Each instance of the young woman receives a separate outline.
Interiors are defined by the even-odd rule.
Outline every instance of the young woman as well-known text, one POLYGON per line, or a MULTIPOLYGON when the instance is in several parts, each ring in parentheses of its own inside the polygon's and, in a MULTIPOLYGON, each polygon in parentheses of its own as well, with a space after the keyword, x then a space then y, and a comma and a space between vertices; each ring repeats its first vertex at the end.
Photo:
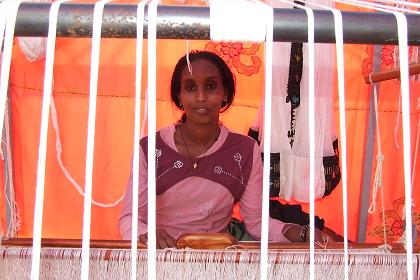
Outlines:
MULTIPOLYGON (((189 64, 186 55, 179 60, 174 70, 171 83, 171 97, 174 104, 184 112, 180 121, 157 132, 156 139, 156 227, 157 248, 173 247, 178 237, 183 233, 226 232, 231 219, 233 205, 238 201, 248 234, 255 239, 260 239, 261 223, 262 185, 262 163, 258 144, 250 137, 231 132, 219 122, 219 114, 229 108, 235 96, 235 85, 233 75, 223 59, 211 52, 200 51, 189 53, 189 64)), ((147 243, 147 136, 140 141, 139 218, 138 224, 139 240, 147 243)), ((280 242, 296 242, 308 240, 309 233, 306 227, 285 223, 269 218, 269 240, 280 242)), ((132 183, 130 179, 119 223, 120 232, 123 239, 131 239, 132 183)), ((324 237, 321 232, 316 231, 316 239, 322 241, 324 237)))

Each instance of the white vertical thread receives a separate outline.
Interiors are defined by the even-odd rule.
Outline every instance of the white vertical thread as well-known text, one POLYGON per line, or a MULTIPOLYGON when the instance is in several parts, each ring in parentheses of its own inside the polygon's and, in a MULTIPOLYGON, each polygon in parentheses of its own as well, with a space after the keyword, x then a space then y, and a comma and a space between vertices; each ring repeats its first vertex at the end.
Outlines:
MULTIPOLYGON (((60 133, 60 129, 58 123, 56 110, 53 96, 51 96, 51 107, 50 105, 51 113, 51 122, 53 127, 55 131, 56 137, 55 136, 56 142, 56 156, 57 162, 61 169, 64 175, 68 180, 77 192, 84 198, 85 195, 84 191, 78 182, 74 179, 69 171, 64 164, 62 157, 62 147, 60 133)), ((120 203, 124 199, 125 193, 118 198, 114 201, 110 203, 104 203, 97 201, 92 198, 91 203, 94 205, 105 208, 109 208, 114 207, 120 203)))
POLYGON ((50 9, 46 56, 45 68, 44 85, 41 119, 40 135, 38 155, 37 180, 36 189, 34 216, 33 239, 32 252, 31 279, 39 279, 40 257, 41 245, 42 225, 43 217, 44 197, 45 171, 47 147, 47 138, 48 130, 49 112, 52 90, 52 83, 53 71, 55 48, 58 11, 61 4, 67 1, 57 1, 52 4, 50 9))
POLYGON ((265 19, 266 21, 266 31, 265 54, 265 97, 264 123, 264 157, 265 159, 263 165, 263 181, 261 221, 261 260, 260 279, 264 280, 269 278, 267 276, 268 264, 268 229, 269 224, 268 220, 269 216, 269 195, 270 173, 270 152, 271 144, 272 104, 272 76, 273 46, 273 27, 274 15, 272 7, 267 6, 266 11, 267 15, 265 19))
MULTIPOLYGON (((16 19, 17 6, 13 13, 13 5, 12 1, 5 1, 0 3, 0 64, 1 68, 0 87, 0 117, 1 121, 0 132, 2 135, 4 122, 3 120, 8 111, 6 107, 9 76, 13 39, 14 28, 15 22, 9 23, 14 26, 6 31, 6 39, 8 42, 5 46, 3 60, 3 64, 1 54, 2 56, 4 34, 8 21, 13 20, 14 22, 16 19), (8 20, 8 15, 12 17, 8 20)), ((16 214, 15 210, 17 207, 13 188, 12 177, 9 177, 11 183, 6 185, 4 196, 11 213, 10 221, 6 227, 6 237, 13 237, 16 233, 17 224, 15 224, 16 214), (10 200, 6 192, 6 188, 9 188, 10 200)), ((7 159, 8 161, 8 171, 11 175, 11 158, 9 155, 7 159)), ((8 129, 7 124, 9 120, 6 115, 6 127, 5 132, 7 136, 8 129)), ((10 144, 8 141, 7 145, 7 149, 10 150, 10 144)), ((0 238, 4 237, 2 231, 0 234, 0 238)), ((10 155, 12 153, 6 152, 10 155)), ((15 2, 16 5, 19 2, 15 2)))
POLYGON ((334 17, 335 28, 336 50, 337 63, 338 81, 339 107, 340 134, 341 142, 341 152, 342 158, 341 160, 342 168, 343 208, 344 243, 343 241, 344 249, 344 279, 347 280, 349 276, 348 251, 348 214, 347 181, 347 154, 346 131, 345 106, 344 59, 343 25, 343 23, 341 11, 332 8, 307 1, 306 3, 327 9, 333 13, 334 17))
POLYGON ((13 178, 12 157, 9 155, 12 155, 11 148, 11 132, 10 123, 11 125, 9 114, 10 114, 8 104, 5 108, 5 134, 7 138, 6 145, 6 152, 9 156, 7 158, 7 173, 4 192, 5 201, 7 206, 10 210, 11 216, 9 222, 6 226, 7 226, 6 237, 8 238, 17 236, 17 231, 21 228, 20 212, 19 207, 16 201, 15 188, 14 190, 13 178), (6 187, 8 190, 8 195, 6 192, 6 187))
POLYGON ((134 126, 133 155, 132 172, 133 176, 132 185, 133 192, 132 197, 132 224, 131 247, 131 279, 135 280, 137 275, 137 252, 138 230, 138 197, 139 175, 139 152, 140 130, 140 121, 141 99, 142 66, 143 36, 144 8, 147 1, 143 1, 137 5, 137 22, 136 59, 135 84, 135 103, 134 126))
POLYGON ((407 270, 408 278, 409 280, 413 279, 413 260, 412 219, 412 209, 411 205, 412 199, 411 190, 411 152, 410 137, 411 133, 410 124, 409 84, 408 73, 408 51, 407 20, 404 14, 395 14, 397 19, 398 27, 399 51, 401 80, 402 106, 403 145, 404 157, 404 175, 405 197, 406 230, 407 270))
POLYGON ((315 181, 315 135, 315 110, 314 89, 315 85, 314 78, 315 80, 314 63, 314 15, 312 10, 305 8, 308 18, 308 46, 309 62, 308 66, 309 70, 309 115, 308 113, 309 121, 310 151, 310 179, 309 183, 310 193, 310 279, 313 280, 315 277, 314 261, 315 223, 314 215, 315 213, 315 195, 314 191, 315 181))
POLYGON ((156 160, 155 147, 156 149, 156 36, 157 14, 157 8, 158 0, 152 0, 148 7, 148 101, 148 152, 148 227, 148 279, 152 280, 156 279, 156 169, 156 165, 154 164, 156 160))
POLYGON ((382 174, 384 157, 382 153, 382 147, 381 142, 379 121, 377 93, 377 84, 372 81, 372 73, 370 73, 369 78, 370 83, 373 87, 374 105, 375 116, 376 128, 377 150, 377 163, 373 185, 372 192, 372 201, 367 213, 371 214, 376 211, 376 207, 377 191, 379 187, 381 190, 381 201, 382 207, 381 211, 382 217, 383 228, 384 244, 380 246, 383 246, 388 249, 390 247, 387 243, 386 226, 385 212, 384 195, 384 187, 382 181, 382 174))
MULTIPOLYGON (((3 43, 4 33, 6 25, 7 14, 8 10, 8 6, 10 2, 11 1, 4 1, 0 3, 0 55, 2 51, 1 50, 3 50, 3 43)), ((0 62, 1 64, 1 60, 0 58, 0 62)))
POLYGON ((315 217, 314 219, 315 211, 315 192, 314 188, 315 184, 315 173, 314 175, 315 167, 315 109, 314 91, 315 83, 315 74, 314 59, 315 55, 314 48, 314 15, 313 10, 307 7, 284 0, 276 0, 281 2, 286 3, 305 10, 308 20, 308 62, 309 76, 308 80, 309 96, 309 112, 308 116, 309 124, 309 145, 310 171, 309 182, 310 204, 310 268, 310 280, 314 280, 315 276, 314 260, 315 252, 314 240, 315 236, 315 217))
POLYGON ((191 76, 192 74, 192 68, 189 57, 189 40, 187 40, 186 43, 186 55, 187 67, 190 74, 191 76))
POLYGON ((3 35, 4 33, 4 44, 3 55, 1 63, 0 88, 0 131, 2 134, 4 123, 4 118, 5 106, 7 97, 9 80, 10 69, 14 35, 15 25, 17 15, 17 11, 22 0, 10 0, 1 3, 1 7, 3 12, 1 21, 5 21, 5 24, 1 24, 0 26, 2 33, 0 36, 1 41, 0 44, 0 48, 3 41, 3 35))
POLYGON ((86 158, 85 177, 85 192, 84 201, 83 222, 82 245, 82 255, 81 278, 83 280, 87 280, 89 277, 89 261, 90 239, 91 212, 92 192, 93 161, 94 153, 96 110, 97 91, 98 79, 99 63, 100 45, 102 21, 103 12, 105 4, 112 0, 103 0, 96 3, 94 7, 93 21, 92 42, 91 57, 90 82, 88 124, 87 133, 86 158))
POLYGON ((402 101, 403 136, 404 166, 404 178, 405 200, 405 208, 406 226, 405 230, 406 242, 407 274, 408 280, 413 279, 413 265, 412 222, 411 217, 412 212, 411 205, 411 162, 410 158, 411 154, 410 137, 409 100, 408 57, 408 49, 407 20, 404 14, 397 12, 388 10, 388 6, 382 8, 370 5, 371 3, 363 1, 351 1, 333 0, 336 2, 375 9, 382 12, 391 13, 396 17, 398 30, 398 44, 399 48, 400 70, 401 89, 402 101))
POLYGON ((344 240, 344 272, 345 280, 349 279, 349 267, 348 244, 348 208, 347 185, 347 156, 346 127, 345 104, 345 91, 344 68, 344 54, 343 31, 342 13, 338 10, 334 9, 333 11, 335 22, 336 49, 337 55, 338 86, 339 101, 340 129, 341 147, 342 181, 343 214, 344 240))

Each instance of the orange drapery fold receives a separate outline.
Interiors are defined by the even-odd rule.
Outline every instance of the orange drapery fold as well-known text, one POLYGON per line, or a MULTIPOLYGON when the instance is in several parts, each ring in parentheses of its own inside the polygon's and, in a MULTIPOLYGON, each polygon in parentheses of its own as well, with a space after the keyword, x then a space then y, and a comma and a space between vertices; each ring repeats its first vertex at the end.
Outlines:
MULTIPOLYGON (((112 203, 124 194, 130 170, 133 145, 134 101, 135 39, 102 39, 99 76, 93 184, 93 199, 105 203, 112 203)), ((11 71, 10 90, 12 129, 12 149, 15 191, 22 221, 19 237, 30 237, 32 233, 41 107, 43 90, 44 60, 30 64, 15 44, 11 71)), ((71 39, 59 38, 57 42, 54 72, 54 97, 63 150, 62 159, 74 179, 83 187, 86 146, 91 39, 71 39)), ((372 59, 371 47, 362 45, 345 45, 346 83, 346 106, 348 155, 349 239, 356 240, 362 177, 363 156, 365 152, 367 123, 369 104, 369 86, 364 83, 363 72, 371 71, 372 59)), ((222 115, 221 122, 235 131, 246 133, 254 119, 259 101, 264 91, 264 58, 263 45, 247 43, 217 43, 205 41, 189 41, 189 50, 211 50, 219 53, 230 65, 235 75, 237 86, 237 96, 232 107, 222 115)), ((394 80, 380 83, 379 109, 382 149, 385 156, 383 176, 384 183, 387 237, 396 242, 401 235, 404 225, 401 200, 404 196, 402 160, 402 123, 397 133, 400 149, 396 148, 394 142, 394 125, 398 112, 399 81, 394 80)), ((60 169, 57 160, 55 133, 50 120, 48 142, 43 237, 70 238, 81 238, 82 230, 83 198, 75 189, 60 169)), ((169 89, 171 73, 176 62, 186 51, 186 42, 181 40, 158 40, 157 124, 159 128, 179 119, 180 113, 170 102, 169 89)), ((92 207, 92 239, 119 239, 118 226, 119 205, 111 208, 92 207)), ((339 185, 330 196, 317 201, 315 213, 325 219, 327 226, 342 234, 342 189, 339 185)), ((411 81, 411 121, 413 158, 420 112, 416 107, 420 92, 420 82, 411 81)), ((368 242, 379 242, 383 239, 380 201, 378 196, 378 210, 369 217, 366 237, 368 242)), ((419 230, 420 214, 419 173, 413 187, 413 222, 419 230)), ((147 89, 147 48, 143 53, 142 103, 147 89)), ((391 47, 383 47, 383 69, 392 67, 393 52, 391 47)), ((335 93, 335 112, 338 121, 338 97, 335 93)), ((5 211, 1 211, 2 226, 5 231, 5 211)), ((5 209, 3 193, 0 197, 0 209, 5 209)))

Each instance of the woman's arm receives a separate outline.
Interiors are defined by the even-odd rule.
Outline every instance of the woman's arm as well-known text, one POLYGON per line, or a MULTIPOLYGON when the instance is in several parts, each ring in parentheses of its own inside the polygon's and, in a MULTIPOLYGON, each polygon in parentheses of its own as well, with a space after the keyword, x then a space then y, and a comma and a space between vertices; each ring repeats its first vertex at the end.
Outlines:
MULTIPOLYGON (((138 209, 138 234, 139 236, 147 233, 147 164, 145 155, 140 147, 139 177, 139 194, 138 198, 139 202, 138 209)), ((126 192, 123 202, 123 206, 121 212, 119 222, 119 231, 122 239, 127 240, 131 240, 132 218, 132 207, 133 185, 133 181, 132 170, 131 170, 126 192)))
MULTIPOLYGON (((257 143, 255 143, 253 151, 253 164, 249 180, 240 202, 240 211, 245 223, 247 231, 253 238, 260 239, 261 231, 261 218, 262 196, 263 169, 261 155, 257 143)), ((284 235, 285 230, 288 229, 290 224, 286 224, 278 220, 273 219, 269 217, 269 241, 286 242, 292 241, 284 235)))
MULTIPOLYGON (((240 202, 240 211, 245 223, 248 232, 254 239, 260 239, 261 231, 261 218, 262 196, 263 167, 259 148, 255 143, 253 155, 253 165, 249 181, 245 191, 240 202)), ((284 223, 278 220, 269 217, 269 241, 286 242, 309 242, 309 230, 306 226, 290 223, 284 223)), ((337 239, 332 234, 315 229, 315 241, 323 244, 326 242, 333 242, 337 239)))
MULTIPOLYGON (((147 177, 147 162, 143 151, 140 147, 139 177, 138 216, 138 240, 147 246, 147 215, 148 209, 147 198, 147 186, 148 182, 147 177)), ((132 212, 133 182, 132 170, 131 170, 126 193, 123 202, 123 206, 120 217, 119 224, 119 229, 122 240, 131 240, 132 220, 132 212)), ((175 247, 176 240, 163 229, 156 229, 156 242, 157 248, 175 247)))

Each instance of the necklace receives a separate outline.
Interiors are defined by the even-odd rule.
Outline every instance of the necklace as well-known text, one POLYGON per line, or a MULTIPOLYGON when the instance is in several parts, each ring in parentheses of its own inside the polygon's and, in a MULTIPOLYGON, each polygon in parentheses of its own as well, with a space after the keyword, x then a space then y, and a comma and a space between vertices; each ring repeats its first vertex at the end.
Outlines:
MULTIPOLYGON (((183 136, 181 126, 179 126, 179 130, 181 137, 183 143, 187 153, 192 163, 194 171, 196 169, 198 165, 198 161, 196 160, 200 159, 197 157, 196 156, 195 160, 194 160, 190 152, 183 136)), ((218 137, 216 137, 211 143, 211 144, 207 150, 202 154, 200 158, 201 158, 205 156, 212 145, 217 141, 218 137)))

